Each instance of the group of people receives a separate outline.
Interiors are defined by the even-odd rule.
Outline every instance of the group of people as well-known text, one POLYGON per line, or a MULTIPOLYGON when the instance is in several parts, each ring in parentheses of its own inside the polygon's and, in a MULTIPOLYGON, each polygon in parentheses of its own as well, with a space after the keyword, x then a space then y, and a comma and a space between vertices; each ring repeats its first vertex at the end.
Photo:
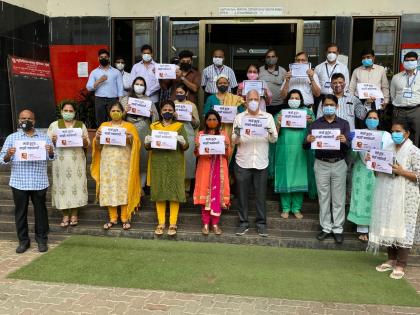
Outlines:
MULTIPOLYGON (((231 205, 231 187, 235 186, 238 204, 239 226, 236 235, 245 235, 249 230, 249 197, 253 190, 256 213, 255 223, 259 236, 268 237, 266 214, 266 194, 268 178, 273 177, 274 191, 280 194, 281 217, 288 220, 290 212, 298 219, 303 219, 302 210, 304 195, 318 196, 321 231, 317 237, 321 241, 333 235, 337 244, 343 243, 346 195, 349 199, 350 207, 347 219, 357 224, 358 238, 375 251, 383 245, 388 247, 389 260, 377 268, 378 272, 392 270, 391 277, 397 279, 403 277, 409 249, 413 244, 420 201, 420 152, 418 148, 420 131, 420 81, 417 77, 418 54, 409 51, 404 57, 404 70, 392 78, 390 92, 385 68, 376 64, 374 52, 368 49, 362 53, 362 65, 353 72, 350 81, 347 66, 338 61, 339 47, 332 43, 326 49, 326 61, 312 69, 309 65, 306 76, 297 76, 278 65, 277 51, 268 49, 263 66, 249 65, 247 69, 247 81, 262 80, 262 89, 245 91, 245 82, 237 83, 234 71, 224 64, 224 53, 219 48, 213 52, 213 64, 204 69, 203 74, 192 67, 193 55, 190 51, 181 51, 175 80, 160 80, 156 78, 152 47, 146 45, 141 48, 142 60, 133 66, 131 74, 124 71, 124 59, 117 57, 114 68, 110 65, 109 52, 103 49, 98 52, 100 66, 90 74, 87 88, 95 93, 96 118, 99 127, 91 144, 84 124, 76 119, 76 104, 67 101, 60 104, 61 118, 50 125, 47 136, 35 130, 35 114, 25 109, 19 115, 19 130, 7 138, 0 154, 0 163, 12 163, 12 173, 10 181, 16 206, 16 223, 19 241, 17 252, 24 252, 29 246, 26 215, 30 195, 35 207, 35 232, 40 252, 47 249, 48 218, 45 205, 45 196, 48 182, 46 161, 17 161, 15 140, 45 140, 48 159, 53 160, 52 202, 55 207, 63 211, 62 227, 78 225, 78 208, 87 204, 86 149, 92 145, 91 175, 96 182, 96 193, 100 206, 108 208, 109 220, 103 228, 108 230, 118 223, 118 207, 123 229, 129 229, 132 216, 140 206, 141 198, 150 186, 150 199, 156 203, 157 217, 156 235, 164 235, 166 228, 166 206, 170 209, 168 235, 176 235, 180 203, 186 202, 187 193, 193 189, 193 203, 201 206, 202 234, 222 234, 219 222, 222 211, 231 205), (388 106, 393 106, 394 121, 389 132, 382 131, 381 149, 394 152, 392 175, 371 171, 366 166, 371 157, 367 151, 355 152, 350 148, 355 129, 381 130, 382 111, 388 106), (336 140, 340 143, 338 150, 324 149, 311 150, 316 139, 313 130, 339 130, 336 140), (78 147, 56 147, 57 129, 81 128, 82 145, 78 147), (224 152, 219 154, 201 154, 200 136, 223 136, 224 152), (283 109, 302 110, 306 119, 306 127, 292 128, 283 122, 283 109), (104 128, 124 128, 126 137, 123 145, 109 145, 101 141, 104 128), (152 134, 156 131, 176 133, 176 148, 169 150, 156 147, 152 134), (151 102, 150 115, 140 116, 132 113, 130 97, 151 102), (357 83, 371 83, 382 92, 384 98, 358 96, 357 83), (216 106, 235 106, 238 113, 233 122, 224 122, 216 106), (178 120, 177 104, 191 105, 191 119, 187 121, 178 120), (252 133, 246 124, 250 121, 264 122, 263 131, 252 133), (201 116, 197 108, 199 87, 204 89, 206 96, 201 116)), ((308 64, 308 55, 303 52, 296 54, 294 62, 308 64)))

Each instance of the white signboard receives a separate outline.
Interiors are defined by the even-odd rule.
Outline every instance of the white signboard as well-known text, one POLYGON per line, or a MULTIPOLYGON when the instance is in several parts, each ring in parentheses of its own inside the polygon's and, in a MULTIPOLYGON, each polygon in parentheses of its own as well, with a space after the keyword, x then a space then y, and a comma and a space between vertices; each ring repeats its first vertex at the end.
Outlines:
POLYGON ((265 118, 259 118, 243 117, 242 124, 241 135, 243 136, 260 137, 265 137, 269 134, 268 133, 266 129, 267 123, 267 119, 265 118))
POLYGON ((368 151, 372 149, 381 149, 382 145, 382 132, 363 129, 356 129, 354 130, 355 134, 352 140, 352 147, 354 151, 368 151))
POLYGON ((262 96, 264 95, 263 81, 259 80, 244 80, 243 83, 243 87, 242 94, 243 96, 247 95, 249 91, 254 90, 258 91, 259 95, 262 96))
POLYGON ((366 99, 371 98, 382 99, 385 97, 384 96, 381 90, 377 85, 368 83, 358 83, 357 86, 358 95, 359 99, 366 99))
POLYGON ((202 155, 211 155, 209 154, 220 155, 225 154, 225 138, 224 136, 216 135, 201 135, 199 138, 199 154, 202 155))
POLYGON ((316 138, 314 142, 311 143, 311 149, 320 150, 340 150, 340 142, 337 138, 340 134, 340 129, 313 129, 312 131, 312 135, 316 138))
POLYGON ((180 121, 192 121, 192 105, 190 104, 176 103, 175 105, 177 116, 177 120, 180 121))
POLYGON ((369 150, 370 160, 366 162, 366 167, 371 170, 379 172, 387 173, 388 174, 392 174, 392 167, 394 156, 393 152, 391 151, 386 151, 373 149, 375 150, 369 150))
POLYGON ((47 156, 46 155, 46 141, 35 141, 17 140, 13 144, 16 149, 14 156, 14 161, 37 161, 46 160, 47 156))
POLYGON ((281 7, 219 7, 219 15, 222 16, 282 16, 283 14, 283 8, 281 7))
POLYGON ((158 79, 176 79, 176 65, 172 64, 156 64, 155 67, 155 77, 158 79))
POLYGON ((291 63, 293 64, 289 64, 289 70, 291 71, 292 77, 302 77, 306 78, 308 77, 307 72, 311 67, 311 63, 291 63))
POLYGON ((233 123, 235 118, 237 114, 237 106, 230 106, 214 105, 214 110, 218 112, 221 117, 222 124, 223 123, 233 123))
POLYGON ((281 127, 284 128, 306 128, 307 124, 307 120, 306 118, 307 114, 306 110, 292 109, 285 109, 281 111, 281 127))
POLYGON ((127 112, 129 114, 147 117, 150 117, 151 113, 151 111, 152 101, 150 100, 141 99, 129 97, 128 101, 128 105, 129 109, 127 112))
POLYGON ((177 132, 169 131, 156 130, 152 130, 151 134, 152 138, 151 147, 157 149, 163 149, 176 150, 177 148, 177 137, 178 133, 177 132))
POLYGON ((88 70, 88 62, 78 62, 77 65, 77 74, 79 78, 86 77, 90 76, 89 75, 88 70))
POLYGON ((102 126, 101 131, 100 144, 107 145, 127 146, 126 145, 126 130, 125 128, 103 127, 102 126))
POLYGON ((56 147, 83 147, 82 129, 80 128, 66 128, 64 129, 57 129, 56 132, 57 139, 56 140, 56 147))

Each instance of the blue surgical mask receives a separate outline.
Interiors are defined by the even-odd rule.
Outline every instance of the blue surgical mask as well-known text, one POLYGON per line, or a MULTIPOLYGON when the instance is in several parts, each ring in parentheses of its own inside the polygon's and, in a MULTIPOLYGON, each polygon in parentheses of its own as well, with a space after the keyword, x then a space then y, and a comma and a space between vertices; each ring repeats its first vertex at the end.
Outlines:
POLYGON ((366 67, 371 67, 373 64, 373 60, 369 58, 366 58, 362 60, 362 65, 366 67))
POLYGON ((373 130, 374 130, 378 127, 379 123, 379 119, 367 118, 365 122, 368 129, 373 130))
POLYGON ((403 65, 406 70, 412 70, 416 69, 418 65, 418 61, 416 60, 408 60, 403 62, 403 65))
POLYGON ((395 144, 401 144, 403 143, 405 139, 403 133, 401 132, 392 132, 392 140, 393 140, 395 144))
POLYGON ((323 113, 327 116, 331 116, 335 114, 336 112, 336 107, 334 106, 323 106, 323 113))
POLYGON ((289 99, 288 102, 289 107, 293 109, 295 109, 299 108, 301 104, 301 100, 291 99, 289 99))

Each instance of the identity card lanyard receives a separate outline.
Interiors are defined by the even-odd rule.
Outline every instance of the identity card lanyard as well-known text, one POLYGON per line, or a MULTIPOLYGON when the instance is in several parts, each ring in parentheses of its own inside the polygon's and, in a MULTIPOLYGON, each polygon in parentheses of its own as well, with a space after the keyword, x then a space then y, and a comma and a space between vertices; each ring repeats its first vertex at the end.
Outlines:
POLYGON ((337 66, 337 62, 334 66, 330 74, 330 72, 329 72, 327 63, 325 63, 325 66, 328 78, 329 81, 326 82, 324 86, 326 88, 330 88, 331 86, 331 78, 334 73, 335 70, 337 66))
POLYGON ((418 73, 417 71, 410 83, 410 79, 408 75, 407 76, 407 85, 403 92, 403 97, 406 98, 412 98, 412 87, 414 83, 415 85, 416 78, 418 73))

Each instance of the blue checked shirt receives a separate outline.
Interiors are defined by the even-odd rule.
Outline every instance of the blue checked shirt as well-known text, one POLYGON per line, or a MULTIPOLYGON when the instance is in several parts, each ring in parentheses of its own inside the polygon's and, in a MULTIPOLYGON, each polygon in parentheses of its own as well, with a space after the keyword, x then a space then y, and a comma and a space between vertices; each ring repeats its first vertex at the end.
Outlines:
MULTIPOLYGON (((54 147, 52 142, 48 136, 44 133, 39 132, 35 130, 35 133, 31 136, 26 135, 23 131, 20 130, 7 137, 0 153, 0 164, 11 164, 11 174, 9 184, 12 187, 17 189, 26 191, 35 190, 42 190, 48 187, 49 185, 47 170, 47 161, 14 161, 13 155, 8 163, 3 160, 7 153, 8 149, 14 147, 14 142, 18 140, 33 141, 47 141, 45 143, 54 147)), ((47 152, 47 159, 52 160, 55 158, 49 158, 47 152)))

